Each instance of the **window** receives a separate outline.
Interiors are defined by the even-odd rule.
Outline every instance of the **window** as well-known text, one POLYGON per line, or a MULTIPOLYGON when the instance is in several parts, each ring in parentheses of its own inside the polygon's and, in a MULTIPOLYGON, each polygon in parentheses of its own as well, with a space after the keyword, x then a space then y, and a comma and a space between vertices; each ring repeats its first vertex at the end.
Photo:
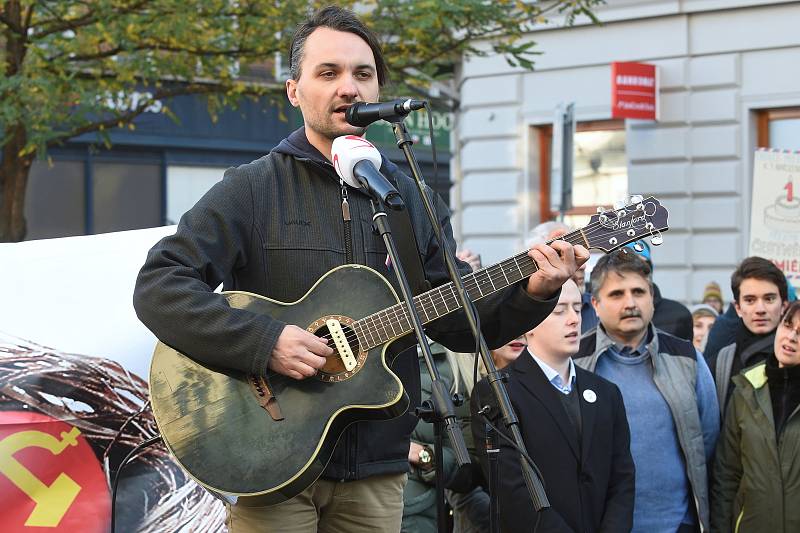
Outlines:
POLYGON ((55 160, 50 164, 44 161, 35 161, 31 167, 25 204, 25 215, 27 223, 27 240, 83 235, 85 231, 85 209, 84 161, 59 161, 55 160))
POLYGON ((217 182, 221 180, 227 167, 171 166, 167 167, 166 202, 166 224, 177 224, 181 216, 187 211, 217 182))
POLYGON ((781 108, 779 109, 772 109, 759 112, 757 117, 758 133, 758 146, 779 149, 784 149, 795 150, 800 149, 800 108, 781 108))
POLYGON ((101 233, 162 226, 161 205, 162 192, 161 167, 155 164, 108 163, 95 162, 92 185, 93 233, 101 233))
MULTIPOLYGON (((578 122, 574 140, 573 189, 573 208, 565 214, 565 222, 576 227, 585 225, 591 215, 596 213, 597 206, 611 207, 616 201, 627 198, 628 190, 627 163, 625 148, 625 130, 623 121, 578 122)), ((533 223, 549 220, 558 216, 550 210, 550 177, 552 141, 552 126, 535 127, 538 140, 539 198, 538 211, 541 215, 533 223)))

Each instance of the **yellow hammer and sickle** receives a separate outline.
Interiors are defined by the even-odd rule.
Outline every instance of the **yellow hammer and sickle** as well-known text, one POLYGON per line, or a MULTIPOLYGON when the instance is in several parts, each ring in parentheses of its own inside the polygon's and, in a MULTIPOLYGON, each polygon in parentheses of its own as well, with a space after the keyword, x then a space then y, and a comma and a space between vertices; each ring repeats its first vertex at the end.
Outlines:
POLYGON ((36 431, 24 431, 13 434, 0 441, 0 472, 37 504, 25 523, 25 526, 38 527, 56 527, 64 516, 82 488, 68 476, 62 472, 50 486, 46 485, 13 457, 16 452, 29 447, 37 447, 49 450, 54 455, 59 455, 69 446, 76 446, 80 431, 73 427, 69 433, 61 432, 61 440, 47 433, 36 431))

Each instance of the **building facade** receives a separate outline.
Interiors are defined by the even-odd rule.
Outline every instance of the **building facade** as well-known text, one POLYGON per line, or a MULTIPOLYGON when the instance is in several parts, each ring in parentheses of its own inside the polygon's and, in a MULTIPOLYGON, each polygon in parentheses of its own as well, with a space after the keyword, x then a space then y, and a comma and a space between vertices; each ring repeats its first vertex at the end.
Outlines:
MULTIPOLYGON (((302 125, 302 118, 297 110, 265 98, 256 101, 245 99, 237 109, 225 109, 212 121, 203 96, 182 96, 165 102, 178 120, 172 120, 155 108, 137 117, 132 128, 118 128, 109 133, 110 146, 103 145, 94 134, 83 135, 49 151, 47 160, 36 160, 31 170, 26 197, 27 240, 104 233, 174 224, 223 174, 227 168, 247 163, 265 155, 292 131, 302 125)), ((451 113, 433 112, 434 137, 438 151, 438 173, 434 173, 431 144, 426 117, 422 112, 405 120, 414 141, 414 150, 428 184, 449 202, 450 178, 449 174, 451 113)), ((375 123, 367 134, 386 156, 406 169, 404 154, 397 148, 389 124, 375 123)))
POLYGON ((528 231, 539 222, 554 217, 548 201, 553 113, 560 103, 575 102, 575 206, 566 218, 580 225, 598 205, 608 206, 626 194, 655 195, 670 212, 670 227, 661 246, 653 249, 654 276, 665 295, 688 303, 699 300, 707 281, 718 280, 730 301, 729 274, 748 251, 754 149, 760 146, 800 150, 800 2, 741 0, 610 0, 596 11, 603 25, 581 22, 567 29, 554 22, 530 34, 540 51, 534 72, 511 67, 497 55, 464 60, 460 79, 461 105, 456 121, 453 168, 456 183, 452 194, 457 236, 465 246, 483 254, 484 263, 499 261, 522 249, 528 231), (611 66, 615 60, 657 64, 660 78, 660 116, 657 121, 611 120, 611 66))

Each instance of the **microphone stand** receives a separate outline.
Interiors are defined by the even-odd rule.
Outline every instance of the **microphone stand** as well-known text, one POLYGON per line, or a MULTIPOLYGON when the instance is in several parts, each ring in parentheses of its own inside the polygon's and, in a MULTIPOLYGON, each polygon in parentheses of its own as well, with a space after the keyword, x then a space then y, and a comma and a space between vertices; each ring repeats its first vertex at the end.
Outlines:
POLYGON ((438 532, 443 533, 447 531, 448 518, 444 501, 443 432, 447 434, 454 451, 459 467, 470 463, 469 454, 455 412, 453 399, 442 381, 434 360, 413 298, 413 294, 407 280, 389 225, 384 203, 378 199, 373 199, 371 203, 373 212, 373 222, 377 231, 383 239, 403 295, 405 307, 409 314, 416 337, 431 378, 431 397, 418 407, 416 412, 417 416, 429 422, 434 421, 435 437, 435 456, 438 532))
MULTIPOLYGON (((487 379, 494 393, 505 425, 510 431, 518 449, 527 453, 522 437, 519 424, 503 381, 503 375, 497 371, 484 338, 478 327, 477 313, 467 293, 455 263, 454 253, 448 249, 445 244, 440 225, 431 201, 427 193, 424 179, 411 147, 413 142, 403 121, 403 117, 395 117, 390 121, 397 141, 397 145, 404 153, 435 235, 439 243, 448 272, 456 291, 460 303, 464 311, 471 330, 479 346, 479 352, 488 371, 487 379)), ((534 507, 538 512, 550 506, 542 481, 536 474, 521 452, 519 458, 524 479, 534 507)))

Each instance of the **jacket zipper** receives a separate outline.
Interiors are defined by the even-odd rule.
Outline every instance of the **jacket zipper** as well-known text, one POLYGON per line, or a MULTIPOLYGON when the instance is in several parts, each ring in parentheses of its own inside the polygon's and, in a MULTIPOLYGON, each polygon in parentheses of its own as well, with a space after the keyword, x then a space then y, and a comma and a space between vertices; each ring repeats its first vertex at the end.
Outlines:
POLYGON ((340 178, 341 196, 342 201, 341 205, 344 228, 344 239, 346 251, 346 264, 353 264, 352 233, 352 225, 347 190, 344 181, 340 178))

